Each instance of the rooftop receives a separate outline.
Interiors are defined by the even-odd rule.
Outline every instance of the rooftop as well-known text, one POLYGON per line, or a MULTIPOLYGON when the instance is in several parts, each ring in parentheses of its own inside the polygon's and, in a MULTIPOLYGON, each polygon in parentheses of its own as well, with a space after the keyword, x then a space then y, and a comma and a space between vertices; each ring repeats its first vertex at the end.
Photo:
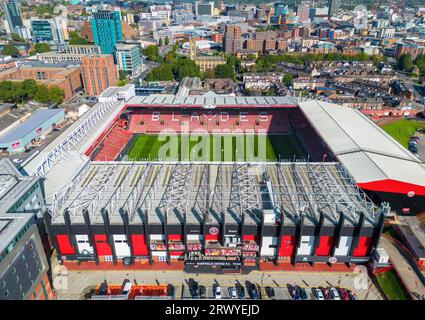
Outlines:
POLYGON ((7 212, 34 183, 37 178, 33 176, 22 176, 9 159, 1 159, 0 162, 0 214, 7 212))
POLYGON ((62 109, 43 109, 36 111, 26 120, 0 137, 0 144, 11 143, 23 138, 29 134, 33 132, 43 125, 44 122, 57 115, 64 112, 62 109))
POLYGON ((179 162, 92 162, 75 178, 73 182, 61 191, 52 207, 53 223, 64 223, 63 212, 68 211, 73 223, 84 223, 82 212, 86 208, 90 215, 92 223, 103 223, 101 213, 105 210, 109 213, 111 224, 122 224, 121 212, 129 212, 130 223, 141 224, 143 213, 149 212, 148 219, 150 223, 163 223, 166 217, 168 223, 181 224, 185 223, 200 224, 204 221, 219 224, 224 216, 226 223, 240 223, 244 215, 246 225, 258 225, 266 212, 274 217, 271 221, 279 220, 281 211, 285 217, 285 224, 292 225, 298 222, 301 215, 305 215, 304 223, 308 225, 318 225, 322 213, 326 225, 338 225, 340 215, 344 213, 346 225, 357 225, 360 215, 364 214, 366 224, 374 225, 376 208, 354 184, 340 164, 336 163, 221 163, 214 162, 198 164, 179 162))

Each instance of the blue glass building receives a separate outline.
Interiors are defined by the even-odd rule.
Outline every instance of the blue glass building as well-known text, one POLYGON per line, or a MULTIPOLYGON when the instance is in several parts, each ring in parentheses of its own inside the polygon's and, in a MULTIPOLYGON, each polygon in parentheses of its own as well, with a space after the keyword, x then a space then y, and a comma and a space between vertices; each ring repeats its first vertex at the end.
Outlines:
POLYGON ((99 12, 93 13, 91 21, 94 40, 96 45, 100 46, 103 54, 115 54, 117 41, 118 42, 123 40, 123 36, 121 24, 121 17, 119 12, 111 11, 97 11, 99 12))

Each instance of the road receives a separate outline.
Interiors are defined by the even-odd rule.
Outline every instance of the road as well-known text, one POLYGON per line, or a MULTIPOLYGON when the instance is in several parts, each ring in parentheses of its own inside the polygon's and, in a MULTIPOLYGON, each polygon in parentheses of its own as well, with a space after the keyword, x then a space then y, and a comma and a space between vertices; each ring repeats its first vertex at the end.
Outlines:
POLYGON ((417 133, 417 135, 421 138, 419 142, 418 143, 418 156, 422 162, 425 162, 425 134, 421 134, 417 133))
POLYGON ((407 255, 399 245, 391 238, 383 235, 381 239, 381 244, 388 254, 393 265, 399 276, 408 290, 412 297, 416 300, 421 300, 425 299, 425 287, 420 277, 416 272, 416 268, 412 266, 411 261, 404 255, 407 255))
POLYGON ((146 60, 144 62, 145 67, 141 73, 131 81, 137 86, 140 84, 140 80, 142 80, 143 81, 149 72, 155 67, 161 65, 158 63, 154 62, 146 60))

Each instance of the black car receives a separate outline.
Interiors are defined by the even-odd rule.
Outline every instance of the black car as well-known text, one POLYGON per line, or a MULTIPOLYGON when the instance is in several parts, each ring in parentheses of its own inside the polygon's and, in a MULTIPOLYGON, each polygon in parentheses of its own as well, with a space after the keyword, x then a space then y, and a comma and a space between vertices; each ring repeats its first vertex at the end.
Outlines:
POLYGON ((236 290, 239 298, 242 299, 245 297, 245 291, 243 286, 241 285, 236 285, 236 290))
POLYGON ((266 288, 265 286, 265 291, 267 295, 270 299, 276 299, 275 291, 274 288, 267 286, 266 288))
POLYGON ((205 299, 206 297, 206 287, 204 286, 199 286, 199 295, 200 299, 205 299))
POLYGON ((173 285, 169 284, 167 286, 167 293, 169 297, 174 298, 175 296, 175 289, 173 285))
POLYGON ((301 300, 308 300, 308 297, 305 289, 301 287, 300 288, 300 294, 301 300))
POLYGON ((108 286, 106 282, 107 281, 105 281, 101 283, 99 290, 98 295, 105 295, 107 294, 108 286))
POLYGON ((250 295, 252 299, 256 300, 260 299, 260 296, 259 291, 256 285, 252 285, 250 289, 250 295))
POLYGON ((199 287, 197 282, 195 281, 189 281, 189 290, 192 297, 192 298, 197 299, 199 298, 199 287))

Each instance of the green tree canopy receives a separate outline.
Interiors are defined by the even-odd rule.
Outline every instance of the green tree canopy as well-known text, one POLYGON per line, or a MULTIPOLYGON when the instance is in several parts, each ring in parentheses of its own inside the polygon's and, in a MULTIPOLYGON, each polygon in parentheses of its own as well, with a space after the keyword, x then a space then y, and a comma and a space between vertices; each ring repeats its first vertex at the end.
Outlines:
POLYGON ((160 38, 158 44, 159 48, 160 47, 163 45, 163 41, 162 38, 160 38))
POLYGON ((35 94, 34 99, 39 102, 44 103, 48 103, 49 101, 50 96, 49 95, 49 90, 47 86, 43 85, 39 85, 38 88, 37 92, 35 94))
POLYGON ((35 80, 31 79, 27 79, 23 81, 21 85, 23 93, 24 93, 26 99, 32 99, 36 93, 38 89, 38 86, 35 80))
POLYGON ((283 78, 282 82, 287 86, 291 86, 293 81, 293 76, 291 75, 292 74, 286 73, 283 78))
POLYGON ((36 43, 35 45, 35 49, 36 53, 41 53, 50 52, 51 50, 51 48, 49 44, 45 43, 36 43))
POLYGON ((151 45, 143 49, 142 50, 143 55, 147 57, 148 60, 156 62, 160 60, 159 51, 159 50, 158 46, 154 45, 151 45))
POLYGON ((218 78, 229 78, 233 79, 234 75, 234 68, 232 65, 226 64, 222 64, 224 65, 220 65, 216 66, 215 70, 215 77, 218 78))
POLYGON ((18 57, 19 55, 19 51, 15 46, 9 45, 5 45, 2 51, 2 54, 5 55, 9 55, 14 57, 18 57))
POLYGON ((63 89, 57 86, 52 86, 49 90, 48 88, 49 93, 48 96, 49 102, 54 102, 58 104, 62 103, 65 97, 65 93, 63 89))
POLYGON ((13 41, 20 42, 24 42, 24 38, 23 40, 18 34, 14 33, 11 34, 11 38, 13 41))
POLYGON ((403 71, 407 72, 411 72, 414 66, 411 55, 408 53, 406 54, 402 54, 399 58, 397 62, 398 68, 403 71))
POLYGON ((168 36, 166 36, 164 43, 166 46, 170 43, 170 40, 168 36))

